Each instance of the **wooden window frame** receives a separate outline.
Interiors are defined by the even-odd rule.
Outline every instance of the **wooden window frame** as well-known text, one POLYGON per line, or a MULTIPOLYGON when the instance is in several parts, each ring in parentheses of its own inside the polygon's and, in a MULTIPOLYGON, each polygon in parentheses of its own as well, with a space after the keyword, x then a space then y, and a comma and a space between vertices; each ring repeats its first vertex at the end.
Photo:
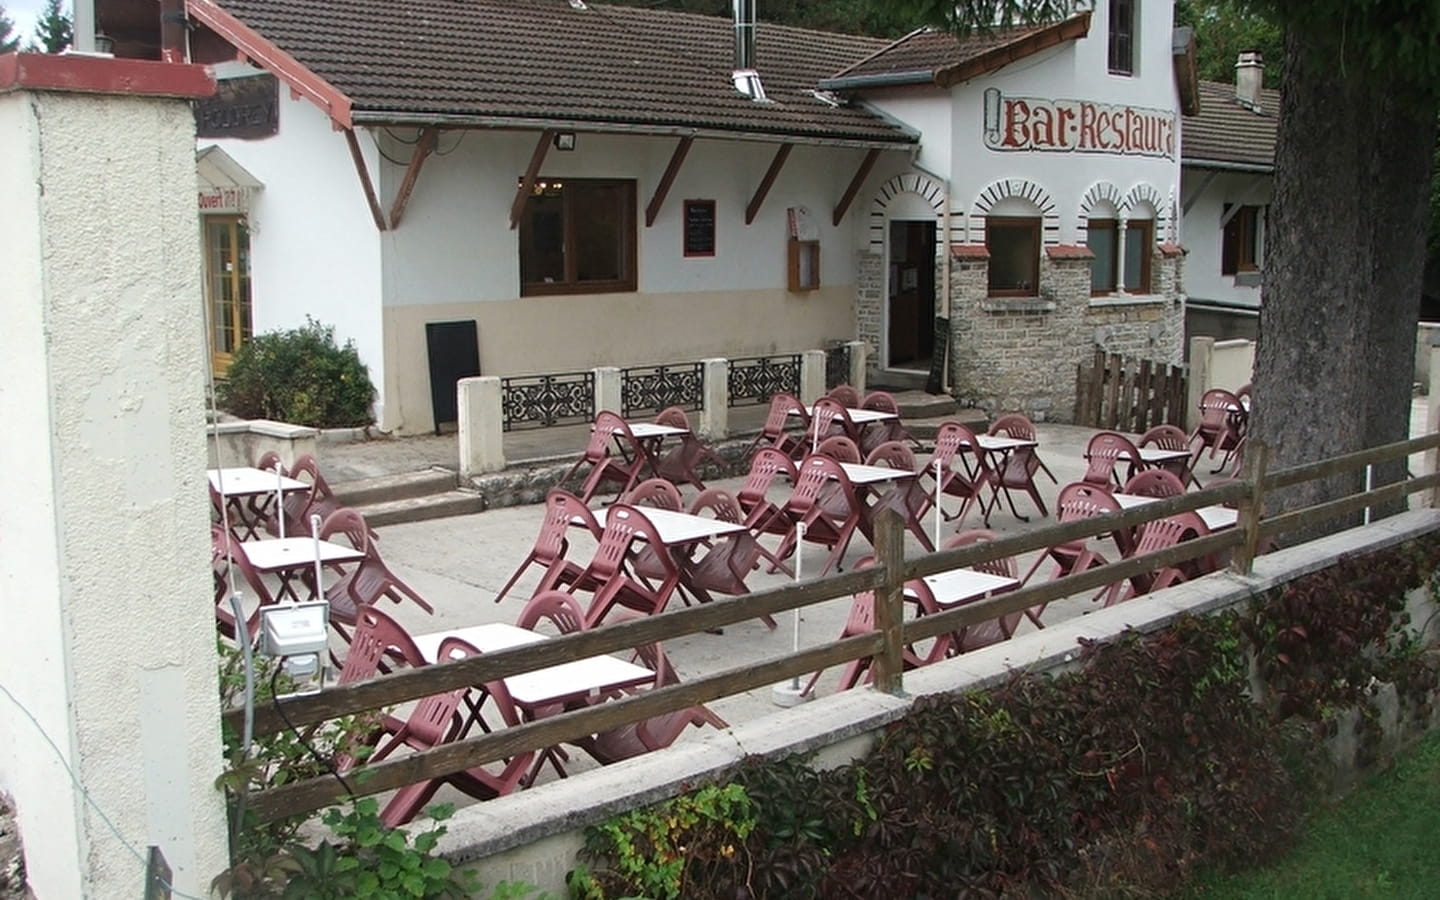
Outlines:
MULTIPOLYGON (((1261 215, 1261 207, 1257 205, 1241 205, 1235 215, 1222 227, 1221 246, 1221 276, 1233 276, 1260 271, 1259 239, 1261 215)), ((1222 208, 1222 219, 1233 208, 1235 204, 1224 204, 1222 208)))
POLYGON ((219 350, 217 344, 218 313, 217 280, 223 278, 231 282, 230 287, 234 300, 234 311, 231 322, 225 323, 226 329, 235 332, 235 351, 253 335, 253 282, 249 268, 249 245, 248 222, 243 215, 201 215, 204 255, 204 287, 208 328, 207 341, 210 351, 212 371, 222 378, 233 361, 234 353, 219 350), (231 251, 234 255, 235 265, 230 273, 221 273, 212 238, 213 226, 225 226, 231 231, 231 251), (244 316, 240 310, 249 306, 249 329, 245 327, 244 316), (243 254, 239 242, 243 232, 245 248, 243 254))
POLYGON ((1137 0, 1109 0, 1109 15, 1107 55, 1107 66, 1110 73, 1116 75, 1131 76, 1135 74, 1135 51, 1137 0))
POLYGON ((1152 265, 1154 250, 1154 219, 1134 219, 1127 221, 1125 243, 1127 251, 1136 239, 1135 231, 1140 233, 1141 257, 1140 283, 1137 287, 1124 284, 1125 268, 1125 259, 1118 259, 1118 240, 1117 244, 1117 281, 1125 292, 1139 294, 1153 294, 1152 265))
MULTIPOLYGON (((637 267, 638 249, 637 182, 633 179, 550 178, 540 177, 536 183, 558 182, 561 186, 562 210, 562 236, 565 273, 563 280, 552 282, 528 282, 521 279, 520 296, 536 296, 635 292, 638 288, 637 267), (622 188, 623 197, 620 235, 624 243, 621 257, 624 274, 620 279, 579 281, 575 272, 579 256, 576 251, 577 235, 575 217, 572 212, 575 193, 564 191, 568 185, 622 188)), ((528 197, 521 215, 517 240, 522 256, 529 231, 530 201, 528 197)))
POLYGON ((793 292, 806 292, 818 289, 821 283, 820 268, 820 245, 818 240, 801 240, 792 237, 788 241, 788 291, 793 292), (804 276, 807 270, 810 276, 807 280, 804 276))
MULTIPOLYGON (((1115 235, 1112 245, 1114 256, 1111 261, 1114 278, 1109 287, 1095 288, 1092 277, 1090 296, 1109 296, 1117 291, 1123 277, 1118 258, 1118 220, 1113 218, 1087 219, 1087 233, 1092 233, 1096 231, 1110 231, 1115 235)), ((1087 246, 1094 252, 1093 242, 1088 242, 1087 246)), ((1096 258, 1100 257, 1097 252, 1096 258)))
POLYGON ((994 254, 991 250, 991 263, 987 272, 987 295, 993 297, 1039 297, 1040 259, 1042 248, 1042 219, 1038 217, 994 216, 986 218, 986 229, 985 242, 988 249, 991 244, 991 229, 1019 230, 1023 228, 1029 231, 1032 237, 1033 249, 1031 256, 1031 289, 1015 288, 996 288, 993 283, 993 264, 994 254))

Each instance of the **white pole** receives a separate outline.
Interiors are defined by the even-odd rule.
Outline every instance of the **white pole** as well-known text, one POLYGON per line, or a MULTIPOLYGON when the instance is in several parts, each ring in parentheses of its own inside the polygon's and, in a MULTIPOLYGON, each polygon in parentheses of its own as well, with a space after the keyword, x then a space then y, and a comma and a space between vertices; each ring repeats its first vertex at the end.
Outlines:
POLYGON ((321 539, 319 535, 320 525, 320 515, 312 514, 310 518, 313 540, 314 561, 315 569, 315 585, 316 599, 323 599, 324 595, 322 583, 322 567, 320 545, 321 539))
MULTIPOLYGON (((1373 464, 1367 464, 1365 472, 1365 490, 1367 493, 1372 490, 1373 482, 1373 464)), ((1364 524, 1369 525, 1371 521, 1371 508, 1367 505, 1364 510, 1364 524)))
MULTIPOLYGON (((805 527, 803 522, 798 522, 796 526, 797 541, 796 546, 794 574, 794 581, 798 584, 802 577, 802 565, 805 527)), ((792 612, 792 653, 798 654, 800 647, 800 610, 797 606, 792 612)), ((799 674, 792 677, 792 688, 798 692, 800 688, 799 674)))
POLYGON ((943 494, 942 487, 942 460, 937 457, 934 462, 935 466, 935 479, 936 483, 934 504, 935 508, 934 525, 934 546, 936 550, 940 550, 942 519, 941 499, 943 494))
POLYGON ((285 539, 285 512, 283 509, 283 478, 281 466, 277 463, 274 470, 276 474, 276 510, 280 539, 285 539))

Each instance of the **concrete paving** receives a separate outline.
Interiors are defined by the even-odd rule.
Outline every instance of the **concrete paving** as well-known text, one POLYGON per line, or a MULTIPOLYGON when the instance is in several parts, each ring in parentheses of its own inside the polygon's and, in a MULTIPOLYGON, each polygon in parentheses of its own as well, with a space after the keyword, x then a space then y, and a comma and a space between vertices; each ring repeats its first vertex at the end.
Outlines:
MULTIPOLYGON (((530 505, 488 510, 477 514, 379 527, 381 553, 398 574, 436 607, 432 617, 410 603, 385 608, 414 633, 441 631, 488 622, 514 622, 537 580, 538 571, 529 571, 500 603, 495 595, 529 550, 540 525, 542 506, 530 505)), ((796 641, 805 648, 838 638, 851 603, 848 597, 807 608, 797 618, 785 614, 774 631, 755 620, 727 627, 723 634, 699 634, 667 643, 666 649, 682 680, 731 668, 742 667, 788 654, 796 641)), ((321 446, 321 469, 337 482, 435 465, 454 468, 454 435, 321 446)), ((1040 472, 1037 479, 1047 506, 1052 509, 1058 486, 1079 479, 1084 470, 1083 450, 1094 430, 1075 426, 1037 423, 1038 452, 1057 478, 1053 483, 1040 472)), ((573 457, 583 446, 588 426, 580 425, 507 436, 507 448, 542 458, 573 457)), ((732 723, 753 720, 776 711, 769 689, 760 689, 714 702, 711 708, 732 723)), ((1003 508, 992 516, 991 527, 1004 536, 1053 523, 1053 519, 1036 516, 1026 497, 1016 498, 1022 514, 1032 514, 1030 523, 1020 521, 1003 508)), ((1095 608, 1087 596, 1052 603, 1044 615, 1047 624, 1086 614, 1095 608)), ((803 553, 802 571, 812 576, 825 557, 824 547, 808 546, 803 553)), ((859 534, 842 562, 846 571, 872 549, 859 534)), ((756 571, 748 581, 752 589, 783 583, 784 576, 756 571)), ((820 694, 833 693, 840 673, 838 668, 824 673, 816 690, 820 694)), ((1413 433, 1423 433, 1425 420, 1424 398, 1417 398, 1413 433)), ((590 549, 577 537, 570 555, 584 561, 590 549)), ((572 754, 573 771, 593 765, 581 754, 572 754)), ((912 536, 907 535, 906 554, 925 552, 912 536)), ((714 484, 736 490, 743 479, 733 477, 714 484)), ((964 526, 980 527, 978 514, 972 511, 964 526)), ((1033 556, 1019 561, 1022 574, 1034 560, 1033 556)), ((683 491, 688 503, 697 492, 689 487, 683 491)), ((1202 461, 1201 480, 1212 477, 1202 461)), ((955 524, 946 522, 944 535, 954 532, 955 524)))

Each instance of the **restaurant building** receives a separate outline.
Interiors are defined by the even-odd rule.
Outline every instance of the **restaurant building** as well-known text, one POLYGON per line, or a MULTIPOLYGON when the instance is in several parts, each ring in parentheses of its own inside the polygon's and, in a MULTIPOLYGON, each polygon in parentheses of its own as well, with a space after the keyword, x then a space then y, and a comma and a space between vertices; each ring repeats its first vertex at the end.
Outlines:
POLYGON ((880 378, 930 370, 935 353, 947 357, 949 387, 963 403, 1061 421, 1071 417, 1077 365, 1100 348, 1178 363, 1184 322, 1177 223, 1180 170, 1180 100, 1170 3, 1100 0, 1061 22, 959 39, 923 30, 893 41, 754 23, 752 2, 737 0, 733 19, 566 0, 431 0, 402 6, 371 0, 185 0, 188 29, 166 40, 141 0, 99 0, 96 18, 121 55, 188 58, 215 66, 221 97, 197 110, 212 350, 218 370, 246 335, 319 320, 356 344, 380 392, 376 413, 381 430, 412 434, 433 428, 456 362, 497 376, 788 354, 861 338, 880 378))

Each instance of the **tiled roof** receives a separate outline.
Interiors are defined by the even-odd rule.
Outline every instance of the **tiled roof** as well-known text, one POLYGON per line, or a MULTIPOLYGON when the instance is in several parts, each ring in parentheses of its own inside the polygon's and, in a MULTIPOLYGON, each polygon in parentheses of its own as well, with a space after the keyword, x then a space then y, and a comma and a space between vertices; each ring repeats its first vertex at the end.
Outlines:
POLYGON ((1280 99, 1279 91, 1262 89, 1259 113, 1240 104, 1235 98, 1235 87, 1231 84, 1201 81, 1199 85, 1200 110, 1198 115, 1185 117, 1182 124, 1181 164, 1201 166, 1210 163, 1267 169, 1273 168, 1280 99))
POLYGON ((912 74, 919 80, 931 81, 937 71, 974 59, 990 51, 1016 43, 1043 30, 1049 26, 1035 25, 983 33, 977 32, 963 38, 950 33, 927 29, 921 29, 900 38, 871 56, 856 63, 832 76, 835 81, 866 79, 882 80, 891 77, 912 74))
POLYGON ((759 24, 755 61, 771 104, 752 101, 733 88, 733 25, 730 19, 632 7, 590 4, 577 8, 562 0, 219 0, 218 5, 352 99, 357 120, 426 121, 585 125, 727 132, 874 143, 913 144, 914 137, 859 108, 827 104, 812 93, 821 78, 886 46, 886 40, 759 24))

